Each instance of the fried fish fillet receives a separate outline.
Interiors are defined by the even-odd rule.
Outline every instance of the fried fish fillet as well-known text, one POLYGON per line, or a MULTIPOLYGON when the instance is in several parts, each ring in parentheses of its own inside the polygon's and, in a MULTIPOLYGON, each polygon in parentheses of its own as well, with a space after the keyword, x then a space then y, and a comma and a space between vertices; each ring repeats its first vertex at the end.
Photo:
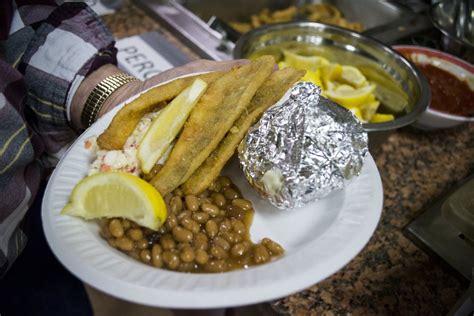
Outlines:
POLYGON ((243 138, 250 126, 254 124, 264 111, 277 102, 285 94, 287 90, 301 78, 305 72, 296 70, 292 68, 284 68, 284 69, 274 72, 269 78, 258 90, 253 98, 249 107, 239 118, 218 146, 205 161, 182 186, 183 191, 187 194, 198 194, 205 190, 219 175, 226 162, 231 158, 235 151, 235 149, 243 138))
POLYGON ((163 196, 169 193, 187 180, 217 146, 236 120, 248 107, 257 90, 271 74, 275 62, 272 56, 263 56, 248 64, 232 70, 210 85, 206 92, 192 111, 169 157, 160 171, 151 182, 163 196))
POLYGON ((117 150, 123 148, 126 141, 136 127, 141 118, 146 114, 163 106, 165 102, 174 98, 183 90, 192 83, 195 79, 199 78, 205 81, 209 84, 223 76, 224 72, 212 72, 205 74, 191 76, 174 80, 170 82, 151 89, 144 93, 136 99, 123 107, 114 117, 107 129, 98 137, 97 142, 102 149, 111 150, 117 150))

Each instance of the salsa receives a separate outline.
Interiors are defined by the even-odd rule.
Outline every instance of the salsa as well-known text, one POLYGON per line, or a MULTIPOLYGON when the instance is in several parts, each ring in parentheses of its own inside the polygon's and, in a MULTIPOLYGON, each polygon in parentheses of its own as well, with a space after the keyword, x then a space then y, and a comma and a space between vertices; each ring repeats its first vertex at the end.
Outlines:
POLYGON ((428 80, 431 88, 431 103, 430 108, 451 114, 470 117, 474 116, 474 93, 465 81, 462 81, 453 75, 439 68, 429 64, 417 64, 418 68, 424 73, 428 80))

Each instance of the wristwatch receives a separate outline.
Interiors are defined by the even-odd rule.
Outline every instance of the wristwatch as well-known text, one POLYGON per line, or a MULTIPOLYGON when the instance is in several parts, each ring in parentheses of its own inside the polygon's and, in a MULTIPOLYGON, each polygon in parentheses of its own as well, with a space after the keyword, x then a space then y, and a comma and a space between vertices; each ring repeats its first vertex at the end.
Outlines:
POLYGON ((107 77, 100 82, 92 91, 88 97, 85 103, 81 116, 81 121, 84 127, 88 127, 92 125, 97 119, 99 113, 103 106, 105 102, 111 94, 119 88, 127 83, 139 80, 134 77, 124 73, 119 73, 107 77))

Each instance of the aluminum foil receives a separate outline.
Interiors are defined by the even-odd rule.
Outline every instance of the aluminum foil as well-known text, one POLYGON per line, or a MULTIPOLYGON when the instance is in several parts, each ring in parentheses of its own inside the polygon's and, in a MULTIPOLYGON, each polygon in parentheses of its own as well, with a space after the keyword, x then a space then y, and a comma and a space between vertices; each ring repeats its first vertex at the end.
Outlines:
POLYGON ((260 121, 250 128, 238 149, 240 163, 247 180, 261 195, 279 208, 285 209, 300 207, 311 201, 323 198, 336 189, 342 189, 350 178, 360 174, 368 150, 367 145, 368 139, 360 121, 348 110, 321 96, 321 88, 309 82, 301 82, 294 86, 284 98, 264 113, 260 121))

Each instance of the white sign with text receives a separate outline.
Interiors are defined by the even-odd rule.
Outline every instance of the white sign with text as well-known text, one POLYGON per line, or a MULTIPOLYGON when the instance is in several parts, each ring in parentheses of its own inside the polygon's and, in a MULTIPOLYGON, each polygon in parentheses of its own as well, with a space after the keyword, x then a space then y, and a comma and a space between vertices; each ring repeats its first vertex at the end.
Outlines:
POLYGON ((142 39, 138 35, 126 38, 116 41, 116 47, 118 50, 117 58, 119 67, 140 80, 145 80, 168 69, 173 68, 173 64, 166 59, 142 39))

